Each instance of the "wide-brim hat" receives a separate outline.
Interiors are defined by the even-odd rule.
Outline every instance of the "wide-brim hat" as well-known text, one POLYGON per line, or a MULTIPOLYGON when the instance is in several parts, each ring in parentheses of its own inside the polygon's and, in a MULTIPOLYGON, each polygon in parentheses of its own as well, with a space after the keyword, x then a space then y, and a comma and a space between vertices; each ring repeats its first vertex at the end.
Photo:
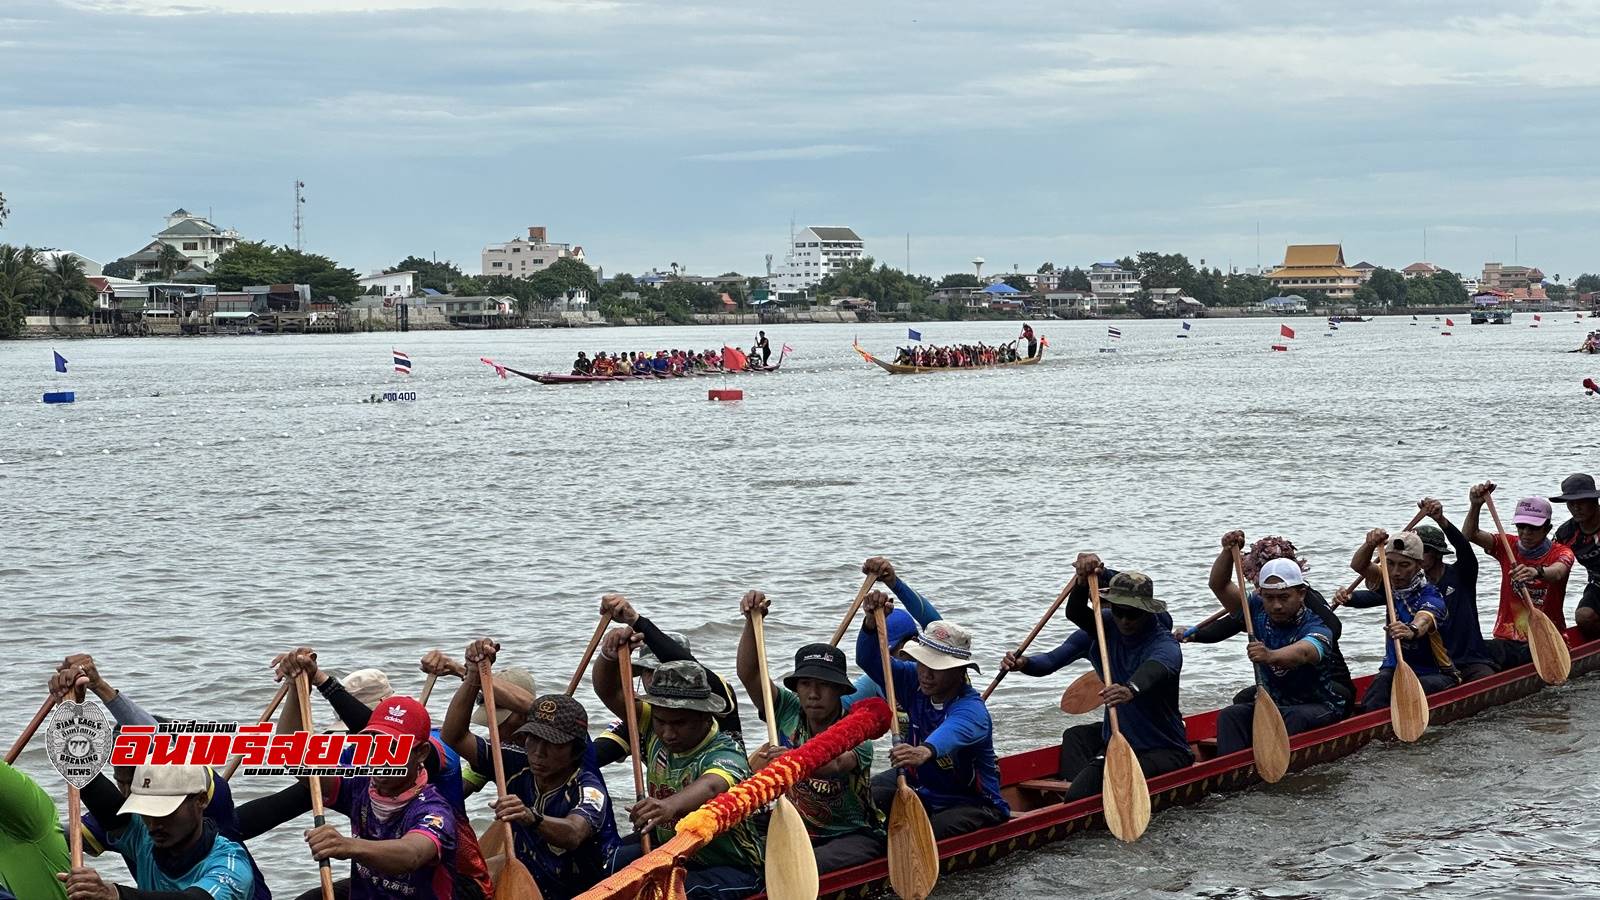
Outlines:
POLYGON ((847 673, 846 660, 843 651, 830 644, 816 643, 803 646, 797 653, 794 671, 783 678, 783 685, 791 691, 796 691, 799 679, 810 679, 838 686, 847 693, 853 692, 854 686, 847 673))
POLYGON ((1600 491, 1596 487, 1596 482, 1593 476, 1581 473, 1577 473, 1569 476, 1561 482, 1561 495, 1548 498, 1553 503, 1562 503, 1590 499, 1600 499, 1600 491))
POLYGON ((707 671, 698 663, 685 660, 663 663, 655 669, 650 685, 643 698, 653 707, 689 710, 724 716, 729 710, 729 704, 726 698, 711 689, 707 671))
MULTIPOLYGON (((513 685, 524 690, 531 695, 536 694, 534 677, 527 669, 512 667, 494 673, 493 677, 496 682, 513 685)), ((480 692, 471 720, 472 724, 484 727, 488 726, 488 715, 480 692)), ((497 725, 503 725, 514 710, 497 701, 496 718, 497 725)))
POLYGON ((964 628, 947 620, 940 620, 932 623, 912 640, 907 642, 901 651, 908 657, 932 670, 947 670, 961 668, 969 668, 976 672, 981 672, 979 666, 972 661, 970 634, 964 628))

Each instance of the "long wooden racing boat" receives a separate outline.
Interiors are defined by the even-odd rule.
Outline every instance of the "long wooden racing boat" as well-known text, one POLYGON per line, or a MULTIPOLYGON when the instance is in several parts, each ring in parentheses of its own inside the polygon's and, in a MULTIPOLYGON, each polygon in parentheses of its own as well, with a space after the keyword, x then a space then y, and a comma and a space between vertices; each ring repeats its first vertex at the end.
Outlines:
POLYGON ((506 366, 502 366, 506 371, 539 383, 549 385, 563 385, 619 382, 666 381, 679 378, 724 377, 751 374, 768 374, 778 372, 783 362, 781 355, 779 361, 772 366, 751 366, 743 370, 731 371, 721 369, 691 370, 668 374, 596 376, 564 374, 551 372, 543 373, 528 373, 506 366))
MULTIPOLYGON (((1002 793, 1014 813, 1006 823, 939 842, 941 875, 986 865, 1009 855, 1066 838, 1076 832, 1106 828, 1099 796, 1067 803, 1061 802, 1069 783, 1058 779, 1058 748, 1056 744, 999 759, 1002 793)), ((1195 802, 1214 792, 1242 789, 1258 782, 1251 749, 1217 757, 1215 738, 1218 709, 1186 717, 1187 733, 1197 760, 1190 768, 1149 779, 1152 811, 1195 802)), ((1531 663, 1428 696, 1431 726, 1441 725, 1534 694, 1544 686, 1531 663)), ((1291 737, 1291 772, 1326 763, 1354 753, 1373 740, 1392 738, 1390 711, 1385 708, 1291 737)), ((886 859, 822 875, 819 897, 840 900, 871 897, 887 889, 886 859)), ((1584 641, 1574 627, 1564 634, 1572 655, 1572 678, 1600 669, 1600 640, 1584 641)), ((1373 676, 1357 679, 1358 692, 1363 692, 1373 676)))
POLYGON ((1036 356, 1023 357, 1014 361, 970 366, 953 367, 921 366, 886 362, 876 357, 858 344, 853 344, 853 349, 867 361, 880 367, 890 374, 916 374, 938 372, 968 371, 1027 366, 1035 365, 1042 360, 1047 345, 1042 343, 1036 356))

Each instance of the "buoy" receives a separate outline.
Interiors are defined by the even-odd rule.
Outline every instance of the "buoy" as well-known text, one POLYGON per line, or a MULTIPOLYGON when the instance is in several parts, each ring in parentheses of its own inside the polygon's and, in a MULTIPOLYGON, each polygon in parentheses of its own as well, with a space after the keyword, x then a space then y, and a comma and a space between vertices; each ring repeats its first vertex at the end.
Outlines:
POLYGON ((1287 352, 1289 348, 1287 345, 1279 344, 1274 344, 1270 346, 1272 351, 1283 352, 1287 352))
POLYGON ((1451 336, 1453 332, 1445 331, 1441 331, 1439 336, 1451 336))
POLYGON ((743 399, 743 394, 742 390, 734 389, 713 389, 708 391, 708 399, 714 401, 738 401, 743 399))
POLYGON ((69 404, 75 402, 75 392, 71 391, 62 391, 60 392, 47 392, 43 394, 43 402, 47 404, 69 404))

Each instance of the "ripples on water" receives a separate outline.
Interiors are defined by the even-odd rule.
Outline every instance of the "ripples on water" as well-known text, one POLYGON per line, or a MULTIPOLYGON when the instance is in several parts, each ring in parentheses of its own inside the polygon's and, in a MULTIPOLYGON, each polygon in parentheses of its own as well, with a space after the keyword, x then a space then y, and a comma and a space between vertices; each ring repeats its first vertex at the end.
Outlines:
MULTIPOLYGON (((1052 354, 1037 369, 892 378, 860 363, 849 340, 885 353, 905 335, 902 326, 768 328, 799 350, 779 375, 742 378, 743 404, 707 403, 709 380, 556 388, 495 379, 479 355, 538 371, 564 368, 576 351, 749 342, 744 328, 81 341, 56 345, 73 361, 70 376, 51 374, 48 343, 0 344, 0 562, 7 675, 0 716, 14 735, 35 708, 51 663, 69 651, 93 651, 111 683, 163 714, 252 720, 273 692, 266 660, 292 644, 313 643, 331 670, 383 666, 401 690, 420 689, 419 655, 491 633, 548 688, 560 689, 592 628, 598 595, 620 589, 656 620, 688 634, 703 657, 731 676, 741 592, 758 587, 773 597, 772 661, 830 630, 859 583, 861 559, 882 552, 951 619, 972 626, 986 674, 1057 593, 1079 549, 1149 572, 1180 623, 1213 609, 1204 578, 1221 532, 1289 535, 1312 562, 1311 582, 1329 591, 1367 528, 1404 524, 1418 496, 1436 494, 1459 522, 1469 484, 1489 476, 1504 484, 1501 505, 1597 466, 1591 439, 1600 402, 1580 390, 1593 358, 1564 354, 1586 331, 1560 320, 1543 328, 1457 327, 1453 338, 1399 319, 1346 326, 1333 338, 1305 319, 1291 353, 1269 353, 1277 321, 1198 321, 1192 340, 1174 340, 1175 323, 1127 322, 1119 354, 1099 354, 1104 325, 1046 323, 1052 354), (359 399, 400 379, 388 372, 391 346, 413 356, 417 404, 361 405, 359 399), (73 387, 84 400, 69 409, 38 404, 39 392, 73 387), (1530 408, 1558 423, 1527 426, 1530 408)), ((1278 784, 1159 814, 1137 846, 1086 836, 942 884, 941 896, 1166 895, 1206 897, 1579 896, 1595 892, 1594 757, 1600 689, 1584 681, 1431 733, 1415 747, 1384 745, 1278 784)), ((1063 724, 1054 703, 1071 672, 1040 682, 1013 675, 992 701, 1002 753, 1053 742, 1063 724)), ((1217 706, 1250 676, 1238 647, 1190 648, 1183 677, 1186 712, 1217 706)), ((314 884, 296 828, 284 828, 250 845, 283 897, 314 884)), ((1347 615, 1344 651, 1359 672, 1380 661, 1379 615, 1347 615)), ((930 340, 1001 342, 1016 333, 1009 322, 926 325, 930 340)), ((21 763, 60 795, 40 739, 21 763)), ((606 715, 586 685, 580 692, 597 727, 606 715)), ((240 784, 242 798, 277 786, 240 784)))

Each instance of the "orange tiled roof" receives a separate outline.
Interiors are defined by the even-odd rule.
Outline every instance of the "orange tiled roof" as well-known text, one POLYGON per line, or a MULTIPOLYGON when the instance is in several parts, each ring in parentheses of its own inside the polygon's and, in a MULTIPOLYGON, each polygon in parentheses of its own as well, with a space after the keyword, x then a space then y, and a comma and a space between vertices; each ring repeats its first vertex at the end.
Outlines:
POLYGON ((1306 278, 1339 278, 1360 279, 1361 273, 1357 270, 1346 267, 1285 266, 1271 272, 1266 277, 1270 279, 1277 279, 1288 280, 1306 278))

